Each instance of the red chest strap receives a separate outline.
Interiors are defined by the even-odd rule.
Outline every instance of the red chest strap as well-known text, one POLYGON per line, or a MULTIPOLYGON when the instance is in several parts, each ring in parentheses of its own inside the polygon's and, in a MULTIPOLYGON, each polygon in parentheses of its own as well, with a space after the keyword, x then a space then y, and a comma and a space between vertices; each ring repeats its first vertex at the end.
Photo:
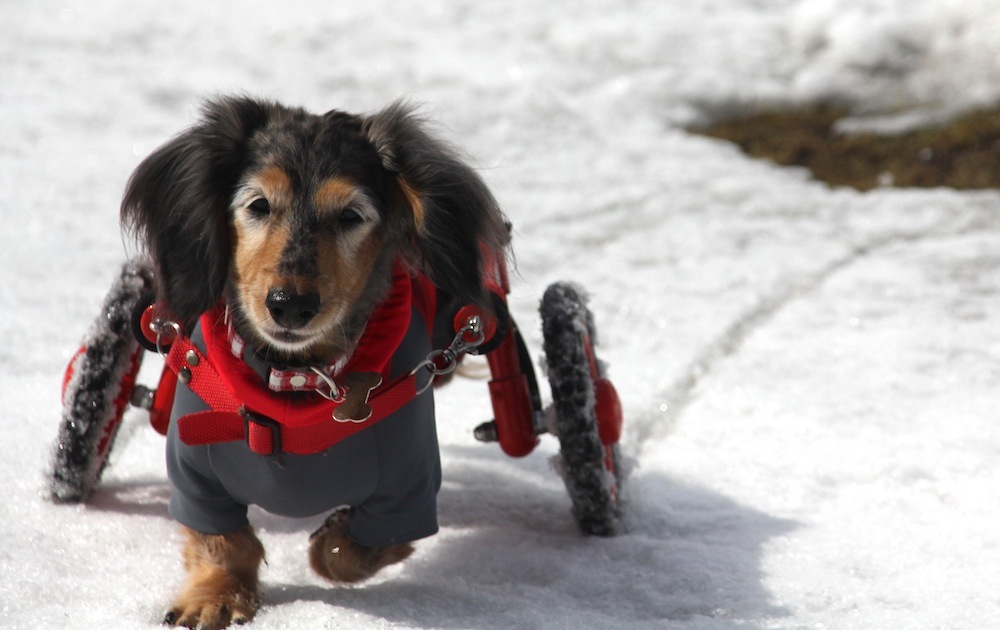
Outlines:
POLYGON ((189 414, 180 418, 178 422, 179 436, 184 443, 193 446, 232 441, 245 440, 252 451, 261 455, 275 455, 283 452, 305 455, 317 453, 389 416, 418 395, 417 382, 422 370, 417 369, 402 375, 371 392, 366 402, 373 412, 364 420, 336 420, 333 413, 341 403, 328 400, 310 406, 312 422, 292 426, 284 425, 249 410, 236 398, 207 357, 187 337, 178 337, 173 342, 166 359, 167 366, 178 375, 178 379, 185 384, 209 406, 211 410, 189 414))

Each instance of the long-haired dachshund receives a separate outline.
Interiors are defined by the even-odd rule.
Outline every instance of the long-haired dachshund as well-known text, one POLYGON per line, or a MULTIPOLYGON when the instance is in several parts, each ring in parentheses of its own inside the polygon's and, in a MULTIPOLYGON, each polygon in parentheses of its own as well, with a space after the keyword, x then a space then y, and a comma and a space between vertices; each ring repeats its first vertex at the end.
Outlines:
MULTIPOLYGON (((505 252, 509 237, 502 213, 484 182, 447 145, 432 137, 408 106, 397 103, 369 117, 334 111, 321 115, 243 96, 208 101, 200 122, 155 151, 140 164, 130 180, 122 204, 122 224, 140 238, 154 265, 158 306, 185 330, 236 391, 271 401, 247 412, 246 429, 296 427, 296 412, 321 399, 321 389, 347 381, 358 370, 379 375, 366 389, 415 367, 432 348, 434 305, 450 300, 490 307, 482 279, 483 249, 505 252)), ((247 518, 247 505, 294 517, 329 515, 310 540, 309 563, 323 578, 343 582, 359 581, 411 555, 413 541, 437 532, 435 496, 441 481, 431 393, 419 395, 383 419, 331 445, 269 443, 266 454, 242 440, 186 439, 181 417, 212 408, 190 388, 177 389, 167 446, 167 461, 172 490, 170 513, 184 526, 186 583, 165 617, 167 625, 214 628, 250 621, 261 604, 258 571, 265 553, 247 518)))

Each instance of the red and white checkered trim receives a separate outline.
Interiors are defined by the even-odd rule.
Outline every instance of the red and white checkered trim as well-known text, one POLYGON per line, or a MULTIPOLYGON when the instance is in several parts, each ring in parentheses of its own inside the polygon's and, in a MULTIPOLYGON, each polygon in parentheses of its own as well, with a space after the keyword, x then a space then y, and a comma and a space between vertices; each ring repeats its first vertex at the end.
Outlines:
MULTIPOLYGON (((315 391, 319 389, 329 389, 329 380, 323 378, 311 369, 307 370, 281 370, 271 367, 268 382, 268 387, 271 391, 280 392, 305 391, 315 391)), ((238 334, 232 324, 227 322, 227 329, 231 352, 238 358, 243 359, 247 344, 238 334)), ((336 361, 323 367, 322 370, 330 380, 340 374, 346 364, 349 357, 345 356, 336 361)))
MULTIPOLYGON (((275 368, 271 368, 268 384, 269 389, 276 392, 295 391, 312 391, 329 388, 328 381, 311 370, 307 372, 295 370, 279 370, 275 368)), ((347 360, 342 359, 334 363, 326 366, 322 370, 331 378, 338 376, 347 360)))

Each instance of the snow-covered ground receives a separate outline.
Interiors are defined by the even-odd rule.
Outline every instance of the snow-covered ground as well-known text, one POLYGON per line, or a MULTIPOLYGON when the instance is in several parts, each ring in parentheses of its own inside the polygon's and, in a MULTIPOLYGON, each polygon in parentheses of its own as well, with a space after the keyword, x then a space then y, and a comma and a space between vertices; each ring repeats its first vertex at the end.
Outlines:
POLYGON ((537 356, 541 346, 535 307, 547 282, 567 277, 590 287, 603 345, 628 416, 623 446, 636 465, 628 485, 628 532, 614 539, 588 539, 576 534, 564 490, 549 464, 555 441, 547 437, 535 454, 517 461, 473 440, 470 430, 489 415, 485 383, 466 379, 438 393, 444 470, 439 535, 421 543, 413 559, 359 588, 328 588, 306 568, 306 538, 318 523, 253 514, 270 556, 263 574, 266 602, 255 628, 733 628, 986 628, 1000 619, 1000 427, 996 412, 1000 381, 1000 194, 943 190, 832 190, 797 171, 750 160, 729 145, 686 133, 682 126, 771 104, 836 99, 867 113, 892 113, 863 123, 892 129, 1000 98, 1000 4, 994 0, 643 0, 624 2, 427 0, 423 2, 176 2, 158 6, 122 0, 4 2, 0 9, 0 394, 5 412, 0 477, 0 626, 15 628, 155 628, 181 576, 177 529, 167 516, 162 441, 139 413, 130 413, 101 490, 88 506, 55 506, 45 499, 46 468, 57 425, 61 372, 130 246, 118 234, 117 205, 127 176, 144 155, 192 121, 203 96, 241 90, 311 108, 371 111, 402 95, 423 103, 447 136, 474 157, 517 228, 513 309, 537 356))

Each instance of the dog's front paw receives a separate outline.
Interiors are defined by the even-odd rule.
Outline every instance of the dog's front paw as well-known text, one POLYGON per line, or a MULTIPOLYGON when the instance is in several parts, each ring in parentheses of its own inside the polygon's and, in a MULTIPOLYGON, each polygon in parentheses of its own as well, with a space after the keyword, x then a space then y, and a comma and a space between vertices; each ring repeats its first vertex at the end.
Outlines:
POLYGON ((250 621, 260 607, 260 597, 255 593, 234 592, 225 587, 206 584, 202 586, 193 585, 180 596, 162 620, 167 626, 180 626, 186 628, 202 628, 214 630, 227 627, 231 624, 242 625, 250 621))
POLYGON ((348 511, 338 511, 333 513, 319 529, 311 535, 309 554, 310 564, 314 571, 324 578, 336 582, 354 583, 367 579, 386 566, 405 560, 413 553, 414 547, 407 543, 381 547, 365 547, 351 540, 346 533, 348 511))
POLYGON ((235 532, 221 535, 206 535, 184 528, 188 539, 184 549, 184 563, 188 573, 184 588, 164 617, 165 625, 193 628, 218 629, 234 624, 241 625, 251 621, 260 606, 258 568, 264 557, 264 548, 249 526, 235 532))
POLYGON ((219 571, 204 576, 200 579, 191 581, 164 617, 164 624, 189 628, 219 629, 226 628, 231 624, 242 625, 252 620, 260 605, 260 597, 256 592, 241 585, 223 572, 219 571))

